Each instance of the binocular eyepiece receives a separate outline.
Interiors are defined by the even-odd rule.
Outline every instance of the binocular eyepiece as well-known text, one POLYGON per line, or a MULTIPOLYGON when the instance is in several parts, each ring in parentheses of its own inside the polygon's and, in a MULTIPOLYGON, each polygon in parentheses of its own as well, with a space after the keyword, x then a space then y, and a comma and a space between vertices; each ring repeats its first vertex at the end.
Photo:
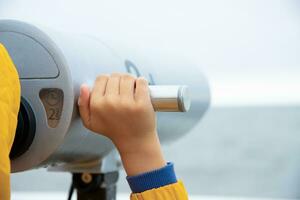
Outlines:
POLYGON ((17 127, 16 130, 15 137, 11 151, 9 156, 12 160, 20 156, 28 150, 33 141, 36 129, 36 121, 35 116, 32 110, 30 105, 28 103, 24 98, 21 98, 20 110, 19 110, 17 127))

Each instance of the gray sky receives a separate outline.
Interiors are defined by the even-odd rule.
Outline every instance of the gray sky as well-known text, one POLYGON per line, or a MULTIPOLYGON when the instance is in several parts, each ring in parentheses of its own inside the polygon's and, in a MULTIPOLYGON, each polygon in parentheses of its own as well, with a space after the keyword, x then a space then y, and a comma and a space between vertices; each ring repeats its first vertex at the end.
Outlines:
POLYGON ((58 0, 44 1, 35 0, 15 1, 0 1, 0 18, 12 18, 45 25, 59 30, 74 31, 78 33, 87 33, 98 37, 117 49, 120 42, 137 49, 157 49, 183 56, 199 66, 209 78, 212 91, 213 106, 236 105, 247 105, 300 104, 300 18, 300 3, 295 0, 226 0, 209 0, 205 1, 193 0, 154 0, 150 1, 130 0, 125 1, 119 0, 102 1, 98 0, 84 1, 67 0, 63 1, 58 0))

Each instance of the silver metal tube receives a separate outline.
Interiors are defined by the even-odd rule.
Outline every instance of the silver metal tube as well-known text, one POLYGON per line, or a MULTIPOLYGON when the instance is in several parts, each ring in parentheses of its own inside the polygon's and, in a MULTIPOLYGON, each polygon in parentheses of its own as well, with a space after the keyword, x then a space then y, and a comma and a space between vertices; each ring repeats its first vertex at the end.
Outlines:
POLYGON ((178 85, 151 85, 150 87, 149 85, 151 100, 155 111, 162 112, 186 112, 188 111, 190 107, 191 101, 188 90, 188 87, 183 85, 184 86, 178 85))

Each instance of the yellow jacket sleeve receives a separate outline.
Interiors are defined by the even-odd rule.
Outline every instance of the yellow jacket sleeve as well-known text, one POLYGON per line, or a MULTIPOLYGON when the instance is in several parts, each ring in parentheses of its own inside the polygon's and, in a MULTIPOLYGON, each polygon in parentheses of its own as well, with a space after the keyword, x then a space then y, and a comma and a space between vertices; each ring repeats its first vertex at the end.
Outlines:
POLYGON ((10 163, 9 154, 14 140, 15 132, 17 124, 17 120, 20 103, 20 84, 18 75, 15 67, 4 46, 0 42, 0 200, 10 200, 10 163))
POLYGON ((130 199, 133 200, 188 200, 188 196, 185 188, 182 182, 181 181, 177 181, 179 182, 173 184, 167 185, 166 186, 155 189, 144 191, 146 192, 131 194, 131 195, 130 199))

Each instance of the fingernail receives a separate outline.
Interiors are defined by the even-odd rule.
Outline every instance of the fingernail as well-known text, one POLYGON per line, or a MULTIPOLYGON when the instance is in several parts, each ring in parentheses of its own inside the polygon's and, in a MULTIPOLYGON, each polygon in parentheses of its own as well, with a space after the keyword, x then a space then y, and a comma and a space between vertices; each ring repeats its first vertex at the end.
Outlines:
POLYGON ((143 80, 148 83, 148 80, 144 77, 139 77, 141 81, 142 80, 143 80))
POLYGON ((146 80, 146 78, 142 76, 138 77, 138 79, 139 79, 143 80, 141 79, 146 80))

